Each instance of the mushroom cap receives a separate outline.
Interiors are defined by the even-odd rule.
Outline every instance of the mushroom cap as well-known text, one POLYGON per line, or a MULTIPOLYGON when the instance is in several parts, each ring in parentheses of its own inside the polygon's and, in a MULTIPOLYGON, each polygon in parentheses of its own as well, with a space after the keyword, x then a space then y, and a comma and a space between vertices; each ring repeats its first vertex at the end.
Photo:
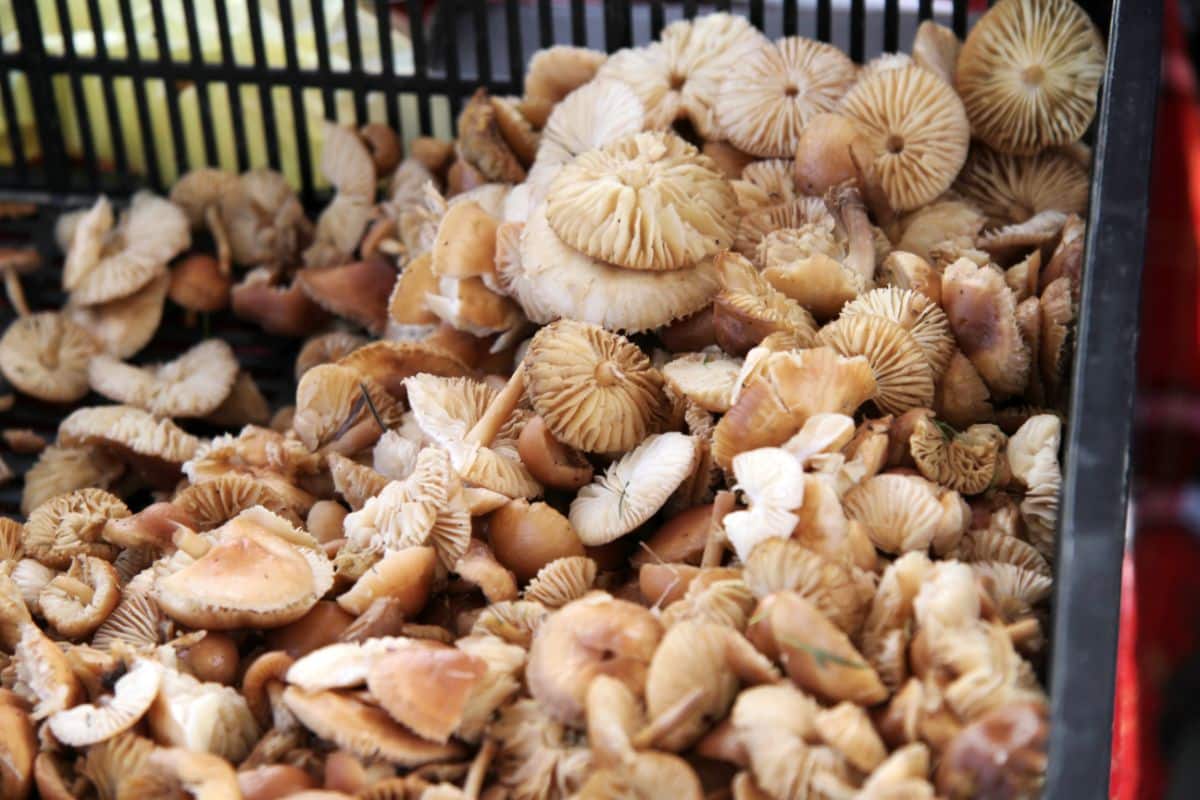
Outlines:
POLYGON ((987 591, 1001 620, 1010 623, 1032 616, 1035 608, 1050 598, 1053 582, 1050 576, 1009 563, 986 561, 976 561, 971 566, 987 591))
POLYGON ((645 126, 645 112, 639 97, 624 83, 616 80, 604 79, 589 82, 574 90, 555 106, 543 130, 536 161, 537 165, 555 166, 565 164, 581 154, 607 145, 643 130, 645 126))
POLYGON ((228 192, 236 191, 238 179, 237 174, 217 168, 202 167, 190 170, 182 176, 173 184, 167 198, 184 212, 193 231, 207 226, 205 215, 208 208, 218 206, 221 198, 228 192))
POLYGON ((26 555, 57 569, 66 569, 75 555, 86 555, 109 559, 116 555, 115 549, 100 538, 105 523, 112 519, 120 519, 130 516, 129 508, 118 497, 100 489, 86 488, 55 496, 32 510, 24 527, 24 547, 26 555))
POLYGON ((936 383, 933 407, 939 416, 955 427, 963 428, 993 419, 993 411, 988 388, 971 362, 962 352, 956 350, 952 357, 942 378, 936 383))
POLYGON ((77 705, 84 697, 83 689, 63 651, 31 622, 25 621, 18 625, 19 636, 12 652, 17 681, 27 688, 25 696, 34 702, 31 717, 35 720, 41 720, 53 714, 77 705))
POLYGON ((384 332, 388 318, 388 298, 396 280, 396 271, 388 259, 377 256, 370 258, 336 266, 302 269, 296 275, 296 283, 304 293, 318 305, 327 311, 362 325, 377 336, 384 332))
POLYGON ((335 490, 346 502, 352 510, 358 510, 370 498, 378 494, 390 482, 389 478, 377 472, 371 467, 357 462, 339 454, 331 453, 326 459, 335 490))
POLYGON ((660 327, 700 310, 709 304, 718 286, 712 261, 704 260, 691 269, 662 272, 623 269, 589 257, 563 243, 551 227, 543 204, 534 208, 521 236, 519 264, 514 264, 506 277, 508 289, 532 321, 545 323, 559 317, 594 323, 607 329, 633 333, 660 327))
POLYGON ((63 288, 69 289, 78 284, 89 270, 93 270, 100 259, 107 237, 114 223, 114 218, 111 205, 107 197, 101 194, 89 209, 76 211, 64 216, 56 227, 56 236, 65 255, 62 274, 63 288), (62 231, 57 229, 69 220, 69 229, 62 231), (59 236, 60 232, 68 235, 59 236))
POLYGON ((1017 321, 1015 296, 999 270, 990 266, 980 266, 963 257, 947 267, 942 278, 943 306, 962 352, 969 359, 993 393, 1000 396, 1018 394, 1024 389, 1029 379, 1032 362, 1031 352, 1021 335, 1017 321))
POLYGON ((950 187, 967 157, 970 129, 962 103, 952 88, 932 73, 915 65, 875 72, 859 81, 840 104, 839 111, 859 124, 873 153, 870 169, 875 180, 881 184, 891 206, 898 210, 913 209, 933 200, 950 187))
POLYGON ((1038 363, 1042 379, 1053 396, 1058 396, 1069 375, 1070 349, 1068 345, 1077 313, 1072 298, 1073 283, 1071 278, 1065 275, 1050 282, 1043 291, 1040 298, 1041 324, 1038 363))
POLYGON ((352 453, 372 445, 387 425, 398 421, 400 412, 397 401, 372 380, 350 367, 337 364, 325 364, 310 369, 299 381, 296 392, 296 410, 292 429, 308 449, 315 452, 325 446, 342 447, 341 440, 345 437, 348 443, 344 445, 352 453), (360 426, 366 426, 370 432, 357 437, 348 434, 360 426), (372 418, 377 413, 381 419, 372 418))
POLYGON ((1035 547, 1020 539, 1001 530, 973 530, 967 532, 959 544, 955 557, 969 563, 982 562, 1011 565, 1019 568, 1025 572, 1030 572, 1047 577, 1052 577, 1052 570, 1049 561, 1040 554, 1035 547))
POLYGON ((986 216, 989 228, 1023 222, 1042 211, 1056 210, 1068 214, 1083 214, 1087 207, 1090 189, 1088 170, 1069 156, 1057 150, 1048 150, 1029 156, 1003 154, 977 143, 973 147, 953 187, 963 198, 972 203, 986 216))
POLYGON ((306 513, 314 501, 313 495, 295 485, 304 479, 316 476, 324 464, 319 456, 311 452, 293 436, 287 436, 270 429, 247 425, 236 436, 228 434, 216 437, 198 448, 191 460, 184 464, 184 471, 191 483, 198 484, 232 473, 250 475, 265 483, 300 513, 306 513))
POLYGON ((87 331, 104 351, 117 358, 129 358, 139 351, 153 338, 161 321, 164 303, 169 288, 170 276, 164 273, 151 281, 135 293, 100 305, 82 306, 68 304, 64 311, 67 318, 87 331))
POLYGON ((268 484, 244 473, 228 473, 187 487, 174 497, 171 503, 182 510, 198 531, 208 531, 219 527, 247 509, 260 505, 298 525, 299 520, 287 500, 268 484))
POLYGON ((733 248, 748 258, 760 258, 760 243, 774 231, 797 229, 807 234, 806 242, 831 256, 835 239, 836 221, 824 201, 816 197, 801 196, 789 201, 768 205, 748 213, 740 220, 733 248))
POLYGON ((588 48, 563 45, 557 45, 536 51, 527 65, 523 86, 525 99, 544 101, 551 104, 559 104, 575 90, 591 81, 597 71, 607 59, 606 54, 588 48))
POLYGON ((948 744, 943 752, 936 771, 936 783, 940 794, 951 797, 965 796, 983 789, 1010 796, 1035 793, 1043 787, 1048 739, 1047 710, 1042 702, 1015 702, 990 710, 964 727, 948 744))
POLYGON ((430 268, 433 274, 440 277, 467 278, 491 274, 495 270, 496 234, 500 221, 482 209, 477 203, 468 201, 451 205, 440 221, 431 257, 430 268))
POLYGON ((214 411, 229 395, 238 373, 238 362, 230 346, 220 339, 209 339, 194 346, 172 361, 136 368, 104 354, 92 358, 88 366, 89 381, 96 392, 114 401, 143 409, 158 417, 203 417, 214 411))
POLYGON ((764 41, 755 49, 742 55, 725 70, 714 102, 717 125, 728 140, 741 150, 762 157, 793 158, 801 132, 808 120, 819 113, 832 111, 857 78, 854 63, 834 46, 802 37, 787 37, 772 43, 764 41))
POLYGON ((524 359, 529 400, 555 438, 567 445, 588 452, 625 452, 660 428, 667 411, 667 402, 662 390, 662 377, 642 352, 625 338, 588 323, 561 320, 544 327, 533 337, 524 359))
POLYGON ((914 255, 929 262, 934 247, 948 240, 968 240, 973 242, 986 223, 985 215, 972 203, 954 199, 941 199, 905 214, 899 221, 900 234, 895 246, 896 250, 914 255))
POLYGON ((595 580, 598 568, 595 561, 585 556, 566 556, 555 559, 539 569, 535 577, 531 579, 525 589, 525 599, 538 602, 550 609, 556 609, 582 597, 590 590, 595 580))
POLYGON ((957 64, 961 49, 962 43, 952 29, 930 19, 922 22, 918 26, 913 40, 912 51, 913 63, 936 74, 949 85, 954 86, 956 81, 957 64))
POLYGON ((394 339, 414 337, 420 337, 428 333, 439 321, 437 316, 425 306, 425 296, 426 292, 437 292, 438 281, 432 270, 432 254, 427 251, 409 261, 397 277, 388 301, 388 336, 394 339))
POLYGON ((460 159, 479 172, 486 181, 514 184, 524 182, 526 175, 525 170, 503 135, 498 119, 498 115, 486 89, 480 86, 459 115, 457 127, 458 132, 457 147, 460 159))
POLYGON ((59 403, 71 403, 82 399, 88 392, 87 377, 88 363, 98 349, 97 343, 88 331, 63 314, 55 312, 40 312, 15 319, 8 327, 0 341, 0 372, 19 391, 43 401, 59 403))
POLYGON ((486 662, 461 650, 431 641, 412 640, 404 645, 386 650, 373 656, 367 669, 366 684, 383 709, 393 718, 425 739, 444 744, 462 721, 469 695, 484 677, 487 669, 486 662))
POLYGON ((818 336, 821 341, 846 357, 861 355, 867 359, 876 382, 876 392, 872 400, 886 413, 900 414, 911 408, 930 406, 934 392, 933 369, 925 352, 912 333, 888 318, 867 313, 841 317, 820 330, 818 336))
POLYGON ((278 336, 299 337, 305 336, 320 328, 329 321, 329 315, 306 294, 294 279, 286 288, 274 285, 275 275, 266 268, 256 268, 247 273, 244 279, 232 288, 231 295, 231 306, 236 316, 256 323, 265 331, 278 336))
POLYGON ((137 466, 158 471, 146 477, 163 479, 171 472, 193 457, 201 444, 199 440, 181 429, 168 419, 157 419, 143 410, 129 406, 116 405, 77 409, 64 419, 59 425, 59 443, 66 446, 101 446, 137 466))
POLYGON ((113 696, 101 703, 80 705, 52 714, 48 721, 51 732, 59 742, 72 747, 85 747, 107 740, 133 727, 149 709, 159 691, 164 668, 155 661, 139 657, 125 674, 118 678, 112 688, 113 696))
POLYGON ((841 319, 861 314, 872 314, 886 318, 899 325, 909 332, 922 350, 936 380, 943 374, 955 350, 956 344, 947 318, 940 306, 921 293, 913 290, 894 287, 886 287, 873 290, 847 304, 841 311, 841 319))
POLYGON ((424 740, 396 722, 384 711, 355 699, 349 694, 331 691, 311 692, 290 685, 283 693, 283 702, 302 724, 316 735, 364 759, 381 759, 395 765, 412 768, 431 763, 461 758, 466 752, 455 742, 440 744, 424 740))
POLYGON ((87 556, 77 556, 72 559, 69 570, 65 575, 52 578, 39 594, 37 605, 43 617, 60 635, 70 638, 79 638, 91 633, 113 612, 121 598, 121 586, 116 570, 109 562, 99 558, 87 556), (67 589, 76 583, 82 583, 92 591, 91 598, 78 597, 67 589))
POLYGON ((221 219, 226 223, 233 260, 240 265, 293 265, 311 233, 311 225, 305 216, 299 199, 283 175, 267 168, 255 168, 239 175, 237 190, 223 193, 220 204, 221 219))
POLYGON ((664 505, 674 491, 694 470, 699 455, 696 438, 673 432, 652 435, 611 465, 597 481, 581 489, 571 504, 569 516, 572 525, 585 545, 594 546, 606 544, 628 533, 646 521, 664 505))
POLYGON ((686 397, 707 411, 721 413, 727 412, 732 404, 733 391, 742 367, 742 359, 729 357, 715 348, 709 351, 698 353, 688 353, 677 357, 663 366, 662 374, 666 384, 679 394, 686 397))
POLYGON ((947 496, 957 500, 957 493, 940 496, 937 486, 922 478, 909 475, 884 474, 877 475, 850 489, 842 500, 848 516, 862 523, 875 546, 888 553, 900 554, 911 551, 923 551, 937 539, 941 540, 955 533, 960 537, 970 521, 959 516, 957 506, 942 503, 947 496))
POLYGON ((745 562, 743 579, 754 595, 760 599, 778 591, 795 591, 815 605, 827 618, 850 636, 857 636, 865 620, 875 593, 873 579, 852 567, 824 557, 793 539, 769 538, 754 546, 745 562))
POLYGON ((421 546, 412 546, 397 550, 389 550, 358 579, 352 587, 337 598, 338 605, 353 614, 362 615, 377 598, 387 598, 396 602, 399 610, 406 616, 415 616, 424 606, 429 597, 434 580, 437 555, 433 547, 421 546))
POLYGON ((402 342, 379 340, 361 346, 337 361, 339 365, 350 368, 375 382, 395 398, 400 399, 405 396, 405 380, 420 373, 436 376, 451 377, 465 376, 471 373, 470 367, 454 354, 434 344, 425 342, 402 342))
POLYGON ((810 344, 817 325, 809 311, 770 284, 746 258, 726 250, 717 256, 716 261, 718 272, 723 289, 713 300, 713 325, 718 344, 727 352, 737 355, 744 354, 771 334, 782 333, 790 334, 802 345, 810 344))
POLYGON ((814 718, 814 725, 821 739, 841 754, 852 766, 868 775, 884 761, 887 755, 887 749, 863 708, 852 703, 843 702, 834 707, 818 711, 814 718))
POLYGON ((155 583, 155 596, 163 610, 183 624, 209 629, 223 630, 244 627, 277 627, 299 619, 329 590, 333 580, 332 566, 313 538, 263 507, 255 507, 245 511, 212 533, 212 548, 198 559, 186 559, 182 568, 161 577, 155 583))
POLYGON ((972 29, 958 57, 955 83, 970 120, 973 134, 998 151, 1029 155, 1051 147, 1067 145, 1082 137, 1096 113, 1098 89, 1105 71, 1105 47, 1099 31, 1084 10, 1070 0, 1007 0, 987 12, 972 29))
POLYGON ((650 133, 634 134, 577 157, 561 169, 548 190, 546 214, 551 227, 564 243, 596 259, 627 268, 647 270, 672 270, 692 266, 733 241, 736 200, 733 191, 715 163, 674 133, 650 133))
POLYGON ((730 667, 728 653, 730 642, 737 634, 723 625, 690 620, 677 623, 667 630, 650 663, 645 689, 647 713, 653 720, 670 711, 690 694, 698 690, 702 692, 700 698, 674 726, 654 740, 655 747, 678 752, 690 747, 706 733, 712 721, 724 717, 732 705, 738 689, 738 679, 730 667))
POLYGON ((356 131, 348 127, 326 122, 324 126, 324 141, 321 153, 320 170, 322 174, 336 190, 337 195, 363 198, 369 202, 375 198, 376 178, 374 164, 366 144, 356 131))
POLYGON ((321 364, 336 362, 367 344, 368 340, 364 337, 344 331, 333 331, 317 335, 306 340, 296 358, 295 369, 295 377, 297 381, 310 369, 321 364))
POLYGON ((996 482, 1001 468, 1000 457, 1007 437, 995 426, 989 424, 973 425, 962 433, 948 433, 930 418, 922 417, 917 421, 909 441, 911 453, 920 473, 930 480, 967 495, 983 493, 996 482))
POLYGON ((260 390, 251 373, 244 370, 239 370, 229 393, 219 406, 205 417, 206 422, 224 428, 239 428, 249 424, 266 425, 271 417, 271 410, 267 400, 260 390))

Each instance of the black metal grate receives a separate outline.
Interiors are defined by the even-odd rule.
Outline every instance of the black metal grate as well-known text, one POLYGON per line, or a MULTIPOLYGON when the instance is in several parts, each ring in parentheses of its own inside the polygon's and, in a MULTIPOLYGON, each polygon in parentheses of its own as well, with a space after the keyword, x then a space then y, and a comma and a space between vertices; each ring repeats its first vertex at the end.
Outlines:
MULTIPOLYGON (((142 186, 163 190, 180 171, 207 164, 241 170, 259 165, 284 169, 314 209, 320 197, 313 153, 321 119, 386 121, 407 139, 423 134, 449 136, 462 101, 480 84, 499 94, 519 93, 527 58, 538 48, 562 42, 609 50, 649 41, 672 21, 717 9, 741 13, 771 37, 800 34, 832 42, 859 60, 907 46, 920 19, 935 18, 963 34, 986 3, 981 0, 718 0, 714 3, 613 0, 442 0, 427 15, 420 0, 0 0, 0 199, 35 201, 44 207, 34 219, 0 223, 0 244, 31 239, 52 259, 52 222, 59 208, 90 203, 98 191, 120 195, 142 186), (412 21, 407 42, 392 38, 390 20, 401 11, 412 21), (398 69, 403 46, 411 56, 411 69, 398 69), (102 20, 113 37, 89 36, 102 20), (62 24, 63 39, 45 37, 62 24)), ((1082 2, 1109 37, 1108 70, 1094 138, 1096 149, 1070 425, 1068 429, 1049 679, 1051 684, 1052 728, 1046 796, 1056 798, 1106 797, 1121 562, 1127 512, 1129 444, 1140 274, 1159 62, 1162 4, 1151 0, 1093 0, 1082 2)), ((289 400, 295 344, 265 337, 224 313, 211 319, 211 331, 229 340, 275 407, 289 400)), ((158 336, 138 360, 164 359, 205 335, 169 312, 158 336)), ((4 427, 32 427, 51 438, 63 410, 21 400, 2 420, 4 427)), ((62 301, 57 270, 44 269, 25 280, 34 307, 55 307, 62 301)), ((19 498, 18 486, 0 486, 0 512, 13 513, 19 498)), ((20 472, 30 460, 3 455, 20 472)), ((0 328, 12 314, 0 306, 0 328)))

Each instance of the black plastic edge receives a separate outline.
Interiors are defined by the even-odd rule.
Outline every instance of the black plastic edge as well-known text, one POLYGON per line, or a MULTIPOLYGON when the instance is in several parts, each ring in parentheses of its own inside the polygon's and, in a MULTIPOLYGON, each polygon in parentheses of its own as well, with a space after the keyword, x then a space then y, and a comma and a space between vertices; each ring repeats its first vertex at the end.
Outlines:
POLYGON ((1140 288, 1160 68, 1162 3, 1139 0, 1116 0, 1108 42, 1108 64, 1098 120, 1081 304, 1086 311, 1079 322, 1069 425, 1066 431, 1068 468, 1062 493, 1050 665, 1051 737, 1045 798, 1103 798, 1108 796, 1122 563, 1127 534, 1131 428, 1135 387, 1140 288))

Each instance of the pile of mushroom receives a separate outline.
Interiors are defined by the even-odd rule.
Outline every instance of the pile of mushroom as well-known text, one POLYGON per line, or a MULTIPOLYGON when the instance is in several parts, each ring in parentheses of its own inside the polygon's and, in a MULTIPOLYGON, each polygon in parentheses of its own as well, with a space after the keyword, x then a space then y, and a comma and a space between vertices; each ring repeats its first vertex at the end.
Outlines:
POLYGON ((1046 771, 1047 699, 1040 682, 1053 577, 1064 403, 1080 289, 1089 151, 1079 140, 1094 114, 1105 48, 1086 14, 1068 0, 1000 0, 962 42, 932 21, 921 24, 911 51, 856 65, 834 47, 794 36, 771 42, 740 18, 721 13, 668 25, 658 42, 606 56, 567 46, 538 52, 519 98, 475 94, 463 111, 456 142, 400 141, 386 128, 330 128, 321 168, 336 194, 314 225, 278 173, 191 172, 166 199, 138 194, 117 222, 106 198, 59 224, 66 307, 21 315, 0 339, 0 370, 20 397, 71 405, 92 391, 113 403, 65 409, 57 437, 24 477, 23 522, 0 520, 0 796, 101 798, 654 798, 954 798, 1035 795, 1046 771), (272 335, 301 338, 294 404, 272 410, 227 343, 209 339, 161 364, 129 363, 156 331, 166 297, 197 315, 231 308, 272 335))

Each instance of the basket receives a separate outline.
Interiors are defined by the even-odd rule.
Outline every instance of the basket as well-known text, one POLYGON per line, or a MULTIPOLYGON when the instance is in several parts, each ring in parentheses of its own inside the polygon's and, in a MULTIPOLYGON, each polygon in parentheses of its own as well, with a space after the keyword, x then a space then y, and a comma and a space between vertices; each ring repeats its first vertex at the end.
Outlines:
MULTIPOLYGON (((52 224, 59 209, 91 202, 98 191, 120 196, 142 186, 162 190, 179 172, 208 163, 239 170, 266 165, 284 171, 314 208, 324 196, 314 168, 319 119, 386 121, 408 140, 423 134, 450 135, 460 106, 479 84, 498 94, 520 93, 525 63, 534 50, 559 42, 611 50, 648 41, 671 21, 718 9, 743 14, 772 37, 800 34, 835 43, 859 61, 909 44, 918 21, 932 17, 964 34, 985 4, 960 0, 802 0, 699 3, 562 0, 444 0, 427 9, 419 0, 0 0, 0 200, 37 204, 39 211, 26 219, 0 221, 0 241, 34 241, 50 266, 24 279, 34 307, 60 305, 52 224), (410 20, 407 39, 389 33, 402 16, 410 20), (100 19, 109 34, 94 37, 100 19)), ((1107 797, 1121 565, 1128 521, 1129 456, 1141 268, 1160 53, 1161 3, 1139 0, 1081 3, 1108 34, 1108 68, 1094 136, 1094 166, 1060 520, 1061 532, 1048 669, 1052 722, 1046 797, 1091 799, 1107 797)), ((228 315, 215 315, 207 332, 227 337, 274 405, 294 392, 290 367, 296 346, 266 338, 228 315)), ((205 335, 168 311, 158 337, 138 360, 157 360, 205 335)), ((3 418, 3 427, 31 427, 51 438, 62 410, 21 399, 3 418)), ((0 490, 0 512, 14 513, 19 501, 19 483, 0 490)), ((3 454, 19 473, 31 460, 3 454)))

